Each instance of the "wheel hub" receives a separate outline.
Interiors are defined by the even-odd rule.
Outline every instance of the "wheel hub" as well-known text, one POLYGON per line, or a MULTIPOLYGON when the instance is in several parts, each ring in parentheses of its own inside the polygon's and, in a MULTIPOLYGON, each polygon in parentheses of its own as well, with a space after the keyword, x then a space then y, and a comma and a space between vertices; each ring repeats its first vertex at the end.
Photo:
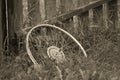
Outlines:
POLYGON ((65 60, 65 55, 61 49, 55 46, 50 46, 49 48, 48 46, 47 53, 50 59, 57 61, 55 62, 58 63, 63 63, 66 59, 65 60))

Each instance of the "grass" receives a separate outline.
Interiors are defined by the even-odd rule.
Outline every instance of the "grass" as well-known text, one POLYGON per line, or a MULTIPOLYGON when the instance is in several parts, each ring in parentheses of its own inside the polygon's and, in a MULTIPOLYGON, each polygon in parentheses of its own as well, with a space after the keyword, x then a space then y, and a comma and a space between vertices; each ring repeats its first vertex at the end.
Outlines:
MULTIPOLYGON (((88 80, 91 78, 94 80, 119 80, 120 72, 120 62, 119 64, 120 58, 119 60, 120 54, 119 55, 120 49, 119 44, 118 32, 116 31, 111 31, 101 30, 99 31, 97 30, 89 32, 91 33, 88 34, 90 35, 84 36, 82 45, 84 45, 84 47, 86 50, 88 54, 88 58, 87 59, 82 56, 83 55, 76 53, 80 51, 78 51, 74 48, 67 49, 67 51, 65 51, 66 57, 68 61, 68 62, 63 63, 58 65, 60 69, 62 72, 63 80, 88 80), (118 37, 118 41, 117 39, 118 37)), ((3 56, 3 60, 0 67, 0 79, 3 80, 43 80, 44 77, 44 80, 59 80, 59 73, 52 62, 48 60, 45 60, 48 62, 43 63, 46 65, 40 64, 41 67, 40 68, 36 70, 35 66, 33 65, 26 52, 24 50, 23 52, 21 51, 19 55, 15 57, 7 56, 9 57, 3 56)), ((73 43, 68 46, 75 45, 74 43, 73 43)), ((82 42, 82 40, 77 38, 79 41, 82 42)), ((62 41, 61 44, 63 43, 62 41)), ((69 39, 68 41, 70 41, 69 39)), ((43 52, 45 52, 44 50, 43 52)))
MULTIPOLYGON (((0 69, 0 80, 61 80, 60 77, 61 76, 63 80, 120 80, 120 58, 120 53, 119 55, 120 49, 120 41, 119 43, 120 37, 118 31, 111 29, 103 29, 104 25, 102 28, 95 28, 91 30, 87 29, 88 25, 88 18, 85 16, 89 15, 86 13, 83 15, 81 15, 82 19, 80 23, 80 25, 78 33, 74 33, 74 27, 73 29, 72 19, 67 21, 61 25, 60 24, 56 24, 56 25, 61 27, 70 33, 82 44, 86 51, 88 55, 88 58, 84 58, 84 57, 76 44, 69 38, 66 35, 62 34, 55 30, 49 30, 47 34, 55 40, 48 40, 48 43, 39 43, 40 39, 38 36, 36 36, 39 34, 39 30, 34 34, 38 34, 37 35, 32 37, 37 37, 39 38, 33 38, 33 42, 37 42, 32 44, 32 40, 30 45, 35 57, 38 61, 39 62, 39 66, 33 65, 33 64, 30 59, 26 52, 25 47, 25 43, 23 40, 23 44, 21 50, 19 51, 19 55, 15 56, 7 56, 3 55, 3 58, 1 62, 0 69), (60 69, 56 69, 56 64, 47 57, 46 52, 46 48, 52 45, 59 46, 63 46, 63 51, 65 54, 67 61, 63 63, 57 65, 60 69), (59 38, 56 42, 56 38, 55 37, 59 38), (62 74, 63 75, 60 75, 60 70, 62 74), (42 48, 40 48, 41 46, 42 44, 42 48)), ((35 21, 30 21, 33 22, 35 21)))

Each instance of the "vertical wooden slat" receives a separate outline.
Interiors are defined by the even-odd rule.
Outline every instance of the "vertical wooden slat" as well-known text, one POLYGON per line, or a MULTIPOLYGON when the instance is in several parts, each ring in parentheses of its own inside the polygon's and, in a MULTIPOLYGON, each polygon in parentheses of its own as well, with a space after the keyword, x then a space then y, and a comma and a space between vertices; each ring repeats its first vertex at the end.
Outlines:
POLYGON ((46 19, 51 19, 51 18, 56 16, 56 0, 45 0, 46 13, 46 19))
MULTIPOLYGON (((23 5, 22 5, 22 0, 13 0, 13 3, 12 4, 10 2, 8 3, 9 4, 9 6, 13 6, 10 8, 14 12, 9 15, 10 19, 12 21, 12 18, 14 20, 13 23, 14 24, 13 27, 14 27, 14 34, 17 34, 18 37, 20 35, 20 32, 21 32, 21 26, 23 26, 23 5), (11 18, 10 15, 12 15, 13 17, 11 18), (13 4, 13 5, 12 4, 13 4)), ((12 25, 10 26, 11 29, 12 25)), ((12 29, 11 31, 13 31, 12 29)), ((11 24, 11 23, 8 23, 11 24)), ((8 0, 9 1, 9 0, 8 0)), ((10 12, 9 12, 10 13, 10 12)), ((15 36, 15 35, 14 36, 15 36)))
MULTIPOLYGON (((73 16, 73 20, 74 32, 77 33, 78 33, 79 21, 79 17, 77 16, 73 16)), ((78 0, 73 0, 74 9, 76 9, 78 6, 78 0)))
MULTIPOLYGON (((119 31, 117 38, 118 43, 120 43, 119 40, 120 42, 120 0, 117 0, 117 18, 118 16, 117 24, 117 28, 119 31)), ((119 47, 120 49, 120 44, 118 45, 119 47)))
MULTIPOLYGON (((90 9, 89 12, 89 26, 90 28, 93 27, 93 16, 94 18, 93 13, 93 9, 90 9)), ((93 3, 91 2, 93 1, 89 0, 89 4, 93 3)))
POLYGON ((41 20, 40 13, 39 9, 40 11, 39 6, 39 0, 28 0, 28 13, 29 11, 28 17, 29 23, 28 21, 30 27, 31 26, 32 27, 38 24, 38 22, 39 24, 41 20))
POLYGON ((41 18, 42 21, 46 19, 46 15, 45 8, 45 0, 39 0, 39 6, 41 18))
POLYGON ((74 32, 77 33, 78 33, 79 21, 79 17, 77 16, 73 16, 73 20, 74 32))
POLYGON ((117 15, 118 19, 117 24, 117 28, 120 29, 120 0, 117 0, 117 15))
MULTIPOLYGON (((82 18, 83 20, 83 16, 82 13, 79 17, 79 29, 77 29, 81 31, 80 32, 83 36, 84 34, 84 27, 82 26, 84 26, 83 22, 82 18)), ((78 0, 78 7, 80 7, 84 6, 84 1, 82 0, 78 0)))
POLYGON ((108 28, 108 5, 109 4, 105 3, 103 5, 103 25, 106 27, 104 28, 108 28))
POLYGON ((93 16, 94 18, 93 13, 93 9, 90 9, 89 12, 89 27, 92 28, 93 26, 93 16))
MULTIPOLYGON (((44 21, 46 18, 46 11, 45 4, 45 0, 39 0, 39 9, 41 17, 41 21, 44 21)), ((42 36, 46 36, 47 32, 47 29, 46 28, 42 28, 41 30, 41 34, 42 36)), ((42 47, 42 43, 43 42, 39 41, 40 47, 42 47)))
POLYGON ((28 0, 22 0, 23 6, 23 20, 24 28, 28 27, 28 0))
POLYGON ((73 0, 65 0, 65 4, 64 7, 65 5, 65 10, 66 12, 70 11, 74 9, 73 2, 73 0))
POLYGON ((25 30, 29 27, 28 22, 29 24, 28 20, 29 22, 28 17, 28 0, 20 0, 22 1, 21 4, 22 8, 21 6, 22 10, 21 8, 22 12, 22 13, 21 17, 22 15, 21 22, 22 24, 23 22, 23 26, 20 27, 20 32, 22 32, 18 34, 22 34, 18 36, 18 50, 20 51, 21 50, 21 46, 23 43, 22 39, 23 41, 23 35, 27 34, 26 33, 26 31, 25 30))
POLYGON ((61 14, 61 0, 56 0, 56 11, 58 15, 61 14))

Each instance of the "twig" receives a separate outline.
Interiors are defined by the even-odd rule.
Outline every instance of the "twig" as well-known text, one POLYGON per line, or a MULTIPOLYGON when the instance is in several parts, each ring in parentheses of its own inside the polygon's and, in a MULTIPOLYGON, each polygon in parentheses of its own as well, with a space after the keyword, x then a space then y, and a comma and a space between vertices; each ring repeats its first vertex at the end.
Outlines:
POLYGON ((60 80, 63 80, 62 75, 62 73, 59 67, 56 65, 56 67, 59 73, 60 80))

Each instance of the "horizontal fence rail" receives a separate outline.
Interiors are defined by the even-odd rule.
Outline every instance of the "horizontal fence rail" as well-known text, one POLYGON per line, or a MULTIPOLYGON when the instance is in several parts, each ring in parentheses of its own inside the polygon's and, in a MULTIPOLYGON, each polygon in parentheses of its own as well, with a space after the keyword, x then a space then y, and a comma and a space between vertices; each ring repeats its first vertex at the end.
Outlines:
POLYGON ((99 1, 94 1, 89 4, 86 5, 76 9, 70 12, 67 12, 58 16, 59 17, 55 17, 55 19, 62 21, 64 21, 76 15, 80 15, 80 14, 85 12, 91 9, 99 6, 112 0, 97 0, 99 1))

